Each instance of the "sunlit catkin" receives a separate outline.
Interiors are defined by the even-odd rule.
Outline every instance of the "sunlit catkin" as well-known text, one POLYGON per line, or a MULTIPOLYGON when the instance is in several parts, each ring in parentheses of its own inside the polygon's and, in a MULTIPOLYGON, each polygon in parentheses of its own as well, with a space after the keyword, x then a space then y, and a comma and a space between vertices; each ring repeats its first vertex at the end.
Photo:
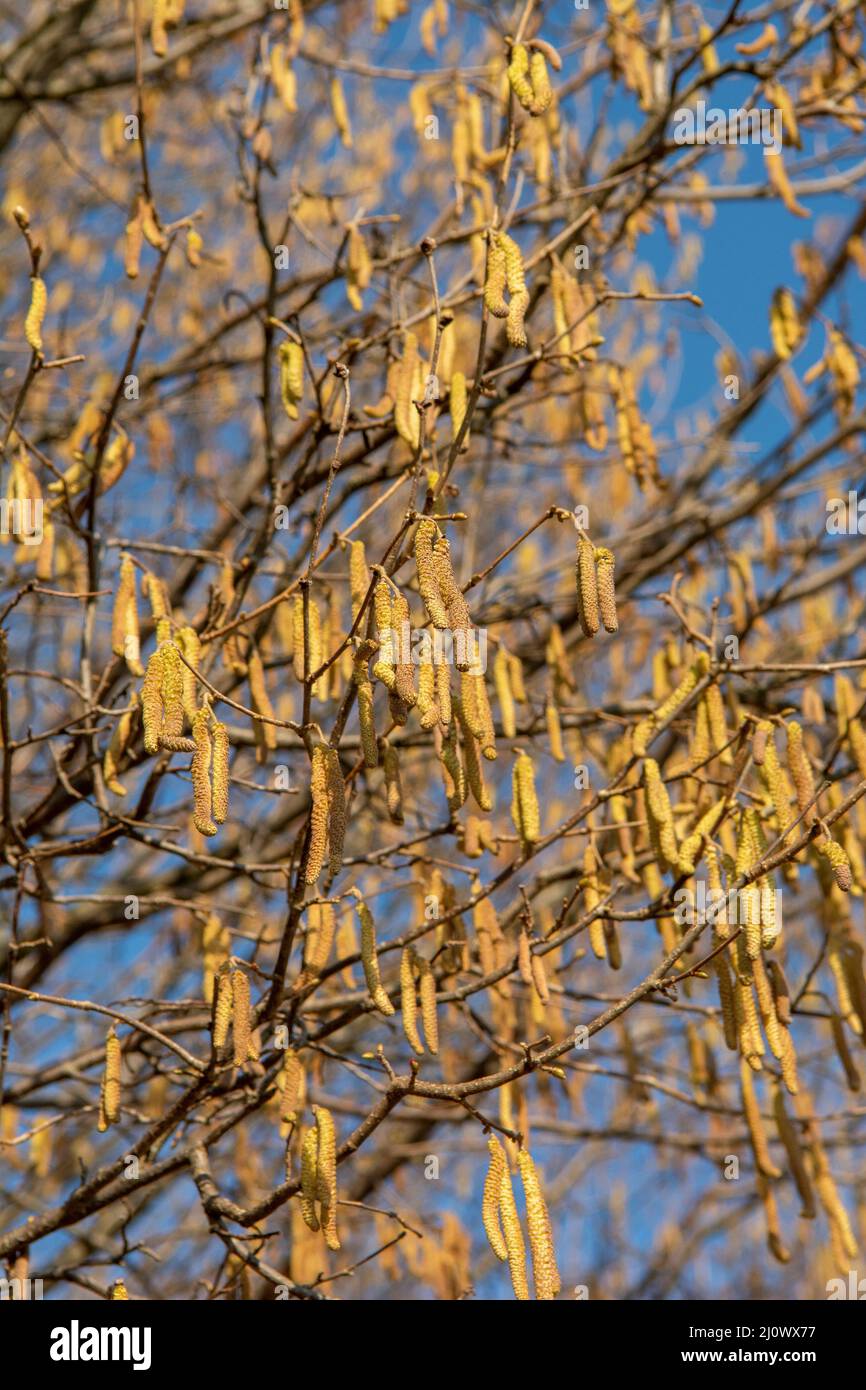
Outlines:
POLYGON ((315 883, 321 873, 327 851, 328 837, 328 776, 326 746, 319 743, 313 750, 311 760, 311 782, 310 786, 311 806, 309 818, 309 832, 304 875, 306 884, 315 883))
POLYGON ((494 232, 490 234, 487 262, 487 270, 484 291, 484 301, 489 313, 498 318, 506 318, 508 314, 508 306, 504 297, 506 286, 506 268, 505 251, 498 234, 494 232))
POLYGON ((31 299, 25 321, 25 339, 33 351, 39 356, 43 356, 43 343, 41 331, 47 308, 47 290, 43 279, 37 275, 31 278, 31 299))
POLYGON ((804 747, 802 728, 796 721, 789 721, 786 727, 788 769, 793 782, 799 809, 805 825, 812 825, 816 817, 814 778, 808 756, 804 747))
POLYGON ((781 1176, 770 1155, 769 1145, 754 1086, 752 1072, 745 1060, 741 1058, 740 1067, 740 1076, 743 1107, 751 1145, 758 1170, 763 1176, 774 1179, 781 1176))
POLYGON ((378 1011, 387 1016, 393 1015, 395 1010, 381 982, 378 959, 375 926, 375 922, 369 909, 363 901, 358 900, 356 904, 361 930, 361 955, 365 979, 371 1000, 378 1011))
POLYGON ((334 120, 342 145, 346 148, 352 148, 353 142, 350 120, 343 87, 339 78, 335 76, 331 80, 330 93, 332 112, 334 120))
POLYGON ((317 1190, 320 1206, 322 1229, 329 1249, 336 1250, 340 1248, 336 1222, 337 1200, 336 1136, 333 1118, 329 1110, 321 1106, 312 1106, 316 1121, 317 1143, 317 1190))
POLYGON ((500 1214, 512 1283, 516 1299, 522 1301, 529 1301, 529 1291, 526 1273, 526 1255, 523 1234, 520 1224, 507 1162, 503 1161, 501 1169, 501 1179, 499 1199, 500 1214))
POLYGON ((618 629, 618 621, 615 592, 615 560, 612 550, 603 547, 595 549, 598 600, 602 623, 607 633, 615 633, 618 629))
POLYGON ((492 1135, 488 1139, 488 1147, 490 1159, 485 1181, 482 1200, 482 1218, 485 1232, 493 1252, 500 1261, 505 1261, 510 1257, 500 1222, 500 1201, 503 1179, 507 1173, 507 1162, 505 1153, 498 1139, 492 1135))
POLYGON ((104 1068, 101 1086, 100 1103, 100 1112, 98 1128, 102 1133, 110 1125, 118 1122, 120 1117, 121 1073, 121 1053, 120 1044, 117 1038, 114 1025, 112 1025, 106 1037, 104 1068))
POLYGON ((401 954, 400 974, 401 1008, 402 1022, 405 1035, 413 1051, 420 1056, 424 1053, 424 1047, 419 1034, 417 1024, 417 998, 415 976, 415 954, 411 945, 406 945, 401 954))
POLYGON ((324 753, 326 769, 326 792, 327 798, 329 874, 332 878, 336 876, 342 865, 343 852, 346 824, 346 807, 345 786, 339 754, 336 749, 326 746, 324 753))
POLYGON ((224 823, 228 816, 229 794, 229 735, 225 725, 218 721, 213 724, 212 737, 212 814, 214 821, 218 824, 224 823))
POLYGON ((124 658, 130 674, 140 677, 143 673, 140 657, 140 644, 136 589, 135 566, 130 556, 124 553, 121 557, 121 563, 112 619, 112 649, 115 654, 124 658))
POLYGON ((251 1032, 251 1009, 249 980, 244 970, 237 969, 231 973, 234 1064, 238 1068, 248 1060, 251 1032))
POLYGON ((418 957, 420 1009, 426 1047, 429 1053, 437 1055, 439 1047, 439 1038, 436 996, 436 980, 431 963, 423 957, 418 957))
POLYGON ((161 696, 163 659, 161 650, 157 649, 150 657, 147 666, 141 694, 141 703, 143 726, 143 740, 145 752, 152 755, 158 752, 163 713, 162 694, 161 696))
POLYGON ((536 1299, 548 1301, 554 1299, 560 1288, 560 1281, 554 1254, 550 1218, 534 1163, 528 1151, 522 1148, 518 1151, 518 1165, 524 1189, 536 1299))
POLYGON ((581 628, 586 637, 593 637, 599 630, 599 599, 595 558, 595 550, 588 538, 582 537, 578 540, 577 577, 578 615, 581 628))
POLYGON ((434 560, 433 546, 439 535, 438 526, 432 518, 422 516, 416 531, 414 549, 419 591, 430 620, 437 629, 446 630, 449 626, 448 614, 440 592, 439 581, 434 560))
POLYGON ((233 989, 229 966, 225 963, 219 970, 216 977, 213 1013, 213 1029, 212 1034, 214 1051, 218 1052, 225 1045, 232 1020, 233 1004, 233 989))
POLYGON ((318 1126, 311 1126, 306 1131, 302 1142, 301 1159, 301 1210, 304 1221, 310 1230, 315 1232, 319 1230, 319 1224, 316 1208, 318 1197, 318 1126))
POLYGON ((212 819, 212 796, 211 781, 212 743, 209 727, 210 712, 204 707, 197 712, 193 721, 192 732, 195 749, 193 756, 191 773, 193 786, 193 818, 196 829, 203 835, 212 836, 217 833, 217 828, 212 819))
POLYGON ((304 356, 301 344, 291 339, 282 343, 279 349, 280 387, 283 406, 289 419, 294 420, 298 418, 298 406, 303 396, 303 380, 304 356))
POLYGON ((512 793, 511 814, 514 825, 521 839, 524 849, 531 847, 540 838, 540 813, 535 785, 534 766, 531 758, 526 752, 520 752, 515 761, 512 774, 512 793))

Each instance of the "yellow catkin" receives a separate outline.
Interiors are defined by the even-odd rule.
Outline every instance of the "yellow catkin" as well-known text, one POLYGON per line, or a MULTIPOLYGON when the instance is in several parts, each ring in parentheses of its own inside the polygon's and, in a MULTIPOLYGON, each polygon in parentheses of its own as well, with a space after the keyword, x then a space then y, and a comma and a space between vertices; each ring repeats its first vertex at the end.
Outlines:
POLYGON ((378 766, 378 745, 374 717, 374 696, 373 687, 369 677, 366 660, 356 660, 353 669, 353 678, 356 688, 357 696, 360 739, 366 768, 374 768, 378 766))
POLYGON ((595 550, 591 541, 581 537, 577 544, 577 615, 584 637, 594 637, 599 627, 599 608, 598 577, 595 567, 595 550))
POLYGON ((430 620, 437 629, 446 630, 449 626, 448 614, 440 592, 438 576, 434 560, 434 544, 439 534, 436 522, 431 518, 424 517, 419 522, 416 532, 414 548, 419 590, 430 620))
POLYGON ((112 649, 115 654, 124 658, 130 674, 140 677, 143 673, 140 658, 139 624, 136 593, 135 567, 130 555, 122 554, 119 577, 112 618, 112 649))
POLYGON ((490 1159, 485 1181, 482 1200, 482 1218, 485 1231, 492 1250, 499 1260, 505 1262, 510 1257, 500 1222, 500 1196, 504 1177, 507 1173, 507 1162, 505 1153, 497 1138, 491 1135, 488 1139, 488 1147, 490 1159))
MULTIPOLYGON (((467 406, 467 386, 465 374, 461 371, 455 370, 451 376, 449 392, 449 401, 453 440, 457 439, 466 416, 467 406)), ((468 448, 470 440, 469 430, 467 428, 462 441, 462 448, 464 452, 468 448)))
POLYGON ((106 1036, 104 1069, 101 1086, 99 1128, 102 1133, 110 1125, 118 1122, 120 1117, 121 1073, 121 1050, 113 1024, 106 1036))
MULTIPOLYGON (((598 877, 596 853, 592 843, 588 842, 584 848, 582 868, 582 876, 584 891, 584 902, 587 913, 592 911, 597 907, 601 897, 598 877)), ((588 932, 591 948, 596 958, 602 960, 607 959, 607 946, 603 918, 596 917, 589 923, 588 932)))
POLYGON ((161 686, 161 693, 163 712, 161 735, 170 738, 179 736, 183 733, 184 715, 183 700, 185 667, 180 658, 178 646, 170 641, 162 645, 161 686))
POLYGON ((302 1141, 301 1162, 301 1212, 305 1223, 309 1229, 315 1232, 319 1230, 319 1224, 316 1208, 318 1197, 318 1174, 317 1170, 318 1148, 318 1126, 311 1126, 306 1132, 302 1141))
POLYGON ((494 657, 493 670, 494 685, 499 703, 501 724, 504 737, 510 739, 514 738, 516 733, 516 719, 510 655, 504 646, 500 644, 494 657))
POLYGON ((852 875, 850 862, 847 853, 841 845, 826 837, 815 845, 819 854, 826 858, 832 869, 838 887, 844 892, 850 891, 852 884, 852 875))
POLYGON ((747 1125, 750 1141, 758 1171, 767 1178, 776 1179, 781 1176, 770 1155, 769 1145, 753 1082, 752 1072, 745 1060, 741 1058, 740 1067, 741 1090, 744 1115, 747 1125))
MULTIPOLYGON (((274 710, 266 688, 264 666, 258 649, 253 643, 249 650, 247 660, 247 671, 251 705, 252 709, 263 718, 254 721, 253 727, 256 744, 256 761, 266 761, 267 753, 277 747, 276 727, 273 722, 274 710)), ((311 616, 315 608, 311 604, 311 616)))
POLYGON ((498 318, 506 318, 508 314, 508 306, 504 297, 506 285, 506 271, 505 250, 497 233, 492 233, 489 241, 487 263, 487 270, 484 288, 484 302, 489 313, 498 318))
POLYGON ((545 719, 548 735, 550 752, 554 760, 561 763, 565 761, 565 753, 562 738, 562 731, 559 711, 553 699, 548 699, 545 708, 545 719))
POLYGON ((159 738, 162 724, 163 708, 161 691, 162 683, 163 652, 159 649, 149 657, 141 694, 141 703, 143 726, 143 740, 145 752, 155 754, 159 748, 159 738))
POLYGON ((251 1011, 249 978, 243 970, 236 970, 231 973, 234 1063, 235 1066, 242 1066, 248 1057, 251 1032, 251 1011))
POLYGON ((598 599, 602 623, 607 633, 615 633, 618 629, 618 621, 615 592, 615 558, 611 550, 605 547, 595 548, 595 556, 598 599))
POLYGON ((192 732, 195 748, 192 763, 193 803, 193 818, 196 829, 203 835, 212 836, 217 833, 217 828, 212 819, 212 792, 210 779, 212 756, 212 742, 209 727, 209 712, 205 707, 197 712, 193 721, 192 732))
POLYGON ((342 866, 342 862, 346 823, 346 808, 345 785, 338 751, 326 746, 325 751, 328 830, 329 875, 334 878, 342 866))
POLYGON ((560 1280, 555 1259, 549 1214, 535 1166, 530 1154, 525 1148, 518 1151, 518 1165, 524 1189, 534 1280, 537 1300, 553 1300, 560 1289, 560 1280))
POLYGON ((529 53, 525 45, 520 42, 512 46, 510 60, 507 70, 507 78, 512 91, 519 102, 527 111, 531 111, 535 100, 535 95, 529 75, 530 69, 530 58, 529 53))
POLYGON ((434 568, 441 598, 446 609, 448 626, 451 630, 454 647, 454 662, 458 672, 468 671, 472 665, 471 619, 464 595, 457 583, 453 569, 449 541, 441 535, 435 542, 433 554, 434 568))
POLYGON ((504 253, 506 281, 509 297, 509 301, 506 319, 506 336, 510 345, 516 347, 525 347, 527 343, 524 321, 530 298, 525 283, 522 253, 517 243, 508 234, 500 233, 499 238, 504 253))
POLYGON ((803 817, 803 822, 807 827, 814 822, 817 814, 814 802, 815 794, 814 781, 811 766, 803 742, 802 727, 795 721, 791 721, 786 725, 787 737, 787 752, 788 768, 794 787, 800 812, 803 817))
POLYGON ((363 235, 353 224, 348 231, 346 293, 351 306, 357 313, 363 308, 362 291, 369 286, 372 272, 372 267, 368 250, 363 235))
POLYGON ((540 838, 540 813, 535 786, 534 767, 531 757, 526 752, 520 752, 515 760, 512 776, 512 797, 511 810, 512 820, 525 849, 535 843, 540 838))
POLYGON ((233 993, 231 976, 227 966, 222 966, 216 976, 213 1021, 213 1045, 215 1051, 219 1051, 227 1041, 229 1028, 232 1021, 233 1003, 233 993))
POLYGON ((298 418, 298 406, 303 396, 303 385, 304 357, 302 345, 290 339, 282 343, 279 349, 280 387, 283 406, 289 419, 294 420, 298 418))
POLYGON ((412 946, 405 946, 401 954, 400 976, 402 1024, 406 1038, 414 1052, 421 1056, 424 1052, 424 1047, 419 1034, 417 1024, 417 1000, 415 976, 415 954, 412 946))
POLYGON ((395 594, 392 603, 392 618, 394 629, 394 690, 408 708, 414 707, 417 699, 414 683, 415 675, 415 668, 412 657, 410 617, 408 602, 403 594, 395 594))
POLYGON ((43 344, 41 331, 47 308, 47 291, 44 281, 38 275, 31 277, 31 299, 25 321, 25 339, 33 351, 41 357, 43 353, 43 344))
POLYGON ((365 903, 358 901, 356 905, 361 928, 361 955, 366 984, 372 1001, 378 1011, 387 1016, 394 1015, 394 1007, 382 985, 379 970, 374 919, 369 909, 365 903))
POLYGON ((320 1106, 312 1106, 316 1122, 317 1144, 317 1191, 320 1204, 322 1229, 329 1249, 340 1250, 340 1243, 337 1232, 336 1214, 338 1197, 337 1190, 336 1137, 333 1117, 327 1108, 320 1106))
POLYGON ((182 702, 185 715, 191 725, 195 715, 197 699, 197 681, 195 673, 189 667, 198 668, 200 657, 200 640, 194 628, 190 626, 184 626, 177 632, 177 641, 184 659, 182 666, 182 702))
POLYGON ((529 1291, 526 1273, 526 1257, 524 1240, 513 1192, 512 1185, 507 1163, 503 1162, 501 1172, 501 1179, 499 1199, 499 1209, 513 1287, 516 1298, 521 1301, 529 1301, 529 1291))
POLYGON ((358 614, 369 589, 370 579, 370 573, 367 565, 364 541, 357 540, 352 542, 349 549, 349 576, 352 616, 354 622, 358 614))
POLYGON ((529 109, 532 115, 540 115, 547 111, 553 101, 553 94, 544 53, 536 49, 532 54, 529 65, 529 79, 533 94, 533 98, 529 109))
POLYGON ((436 999, 436 980, 431 963, 423 957, 417 957, 419 976, 419 990, 421 1015, 427 1051, 433 1055, 438 1055, 439 1044, 438 1021, 436 999))
POLYGON ((661 868, 665 865, 673 867, 678 866, 679 856, 672 810, 667 790, 662 779, 658 763, 655 759, 647 757, 644 761, 644 784, 647 814, 651 839, 662 861, 661 868))
POLYGON ((323 970, 328 961, 336 929, 336 920, 333 905, 329 903, 311 903, 308 910, 308 926, 305 940, 304 961, 305 970, 315 976, 323 970))
POLYGON ((350 120, 343 87, 339 78, 335 76, 331 80, 330 93, 332 112, 334 120, 342 145, 346 148, 352 148, 353 142, 350 120))
POLYGON ((213 725, 212 738, 212 813, 214 821, 218 824, 224 823, 228 816, 229 794, 229 740, 228 731, 225 725, 218 721, 213 725))
POLYGON ((402 787, 400 773, 399 755, 397 749, 385 742, 382 757, 386 794, 386 802, 389 816, 393 824, 403 824, 404 820, 402 787))
POLYGON ((778 1134, 785 1150, 791 1175, 794 1181, 801 1204, 800 1216, 813 1220, 816 1214, 815 1199, 797 1129, 789 1117, 785 1106, 783 1089, 775 1083, 773 1097, 773 1112, 778 1134))
POLYGON ((311 806, 309 818, 309 833, 304 875, 306 884, 314 884, 320 875, 326 857, 328 841, 328 778, 326 748, 320 743, 313 749, 311 763, 311 806))
POLYGON ((292 1049, 288 1049, 277 1080, 280 1096, 280 1118, 282 1123, 287 1125, 296 1123, 298 1117, 305 1071, 300 1056, 292 1049))

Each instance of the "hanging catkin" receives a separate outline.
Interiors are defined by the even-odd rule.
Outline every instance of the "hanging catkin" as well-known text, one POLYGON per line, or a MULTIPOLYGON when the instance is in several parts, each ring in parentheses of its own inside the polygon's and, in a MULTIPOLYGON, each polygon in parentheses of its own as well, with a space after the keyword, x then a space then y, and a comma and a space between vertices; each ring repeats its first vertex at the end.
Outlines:
POLYGON ((394 1007, 382 985, 379 970, 375 926, 374 920, 368 906, 360 898, 355 902, 361 928, 361 955, 366 984, 372 1001, 377 1010, 387 1016, 394 1015, 394 1007))
POLYGON ((338 1195, 337 1191, 336 1138, 333 1117, 327 1108, 320 1106, 312 1106, 316 1122, 317 1144, 317 1169, 316 1184, 320 1207, 321 1226, 329 1249, 334 1250, 340 1249, 336 1220, 338 1195))
POLYGON ((249 979, 243 970, 237 969, 231 973, 234 1064, 238 1068, 247 1061, 250 1047, 251 1029, 251 1008, 249 979))
POLYGON ((526 752, 520 752, 515 761, 512 773, 512 795, 511 812, 512 820, 525 850, 531 847, 540 838, 540 813, 535 785, 534 766, 531 758, 526 752))
POLYGON ((448 626, 451 630, 454 647, 454 663, 458 671, 468 671, 472 665, 471 617, 463 594, 455 578, 452 565, 450 545, 446 537, 441 535, 436 539, 433 549, 433 564, 441 599, 446 610, 448 626))
POLYGON ((415 564, 418 574, 418 589, 431 622, 433 626, 443 631, 448 628, 448 615, 439 590, 439 582, 433 555, 433 547, 439 536, 439 528, 433 518, 424 516, 418 523, 418 527, 415 533, 415 564))
POLYGON ((217 825, 224 823, 228 816, 229 796, 229 739, 227 727, 219 721, 215 721, 212 730, 212 816, 217 825))
POLYGON ((415 976, 415 955, 412 945, 406 945, 401 953, 400 976, 402 1024, 406 1038, 414 1052, 421 1056, 424 1052, 424 1047, 419 1034, 417 1024, 417 998, 415 976))
POLYGON ((485 1181, 482 1202, 482 1217, 484 1228, 493 1252, 500 1261, 505 1261, 510 1257, 500 1222, 500 1202, 503 1180, 507 1173, 507 1162, 505 1153, 497 1138, 491 1135, 488 1139, 488 1147, 490 1159, 485 1181))
POLYGON ((311 1126, 306 1131, 302 1142, 301 1161, 301 1210, 304 1222, 314 1232, 319 1231, 319 1222, 316 1210, 316 1205, 318 1198, 318 1126, 311 1126))
POLYGON ((782 1176, 770 1157, 769 1145, 752 1078, 752 1071, 744 1060, 740 1062, 740 1074, 743 1109, 749 1134, 750 1141, 758 1171, 767 1178, 776 1179, 782 1176))
POLYGON ((679 684, 648 718, 640 720, 635 728, 633 736, 633 752, 637 757, 645 754, 650 741, 658 729, 674 716, 680 708, 688 699, 705 673, 708 665, 706 655, 702 654, 691 666, 679 684))
POLYGON ((374 694, 368 671, 367 657, 357 657, 353 665, 353 680, 356 688, 357 696, 360 739, 366 768, 378 767, 378 744, 374 719, 374 694))
POLYGON ((328 816, 329 810, 327 758, 325 744, 317 744, 313 750, 311 760, 311 806, 309 818, 309 833, 304 875, 306 884, 315 884, 320 874, 326 857, 328 841, 328 816))
POLYGON ((131 557, 124 552, 121 556, 121 562, 112 620, 112 649, 115 654, 124 658, 130 674, 139 677, 144 674, 140 659, 140 643, 136 588, 135 567, 131 557))
POLYGON ((499 238, 504 252, 506 281, 509 297, 509 302, 506 321, 506 336, 510 345, 516 347, 524 347, 528 344, 523 321, 530 298, 526 289, 522 253, 517 243, 508 234, 500 233, 499 238))
POLYGON ((528 1229, 536 1295, 537 1300, 553 1300, 560 1289, 560 1281, 554 1254, 550 1218, 534 1163, 528 1151, 522 1148, 518 1151, 518 1165, 525 1193, 528 1229))
POLYGON ((484 291, 484 301, 489 313, 498 318, 506 318, 508 314, 508 306, 504 297, 506 286, 506 269, 505 250, 498 233, 491 232, 489 238, 487 261, 487 270, 484 291))
POLYGON ((212 819, 212 797, 211 780, 212 742, 209 727, 210 712, 205 706, 195 713, 192 729, 192 734, 195 747, 192 763, 193 805, 193 818, 196 829, 203 835, 210 836, 217 834, 217 828, 212 819))
POLYGON ((121 1073, 121 1051, 114 1024, 109 1030, 106 1038, 104 1068, 100 1093, 100 1104, 98 1128, 103 1133, 110 1125, 118 1122, 120 1117, 121 1073))
POLYGON ((303 349, 300 343, 290 340, 282 343, 279 349, 280 386, 282 403, 289 419, 294 420, 298 418, 298 406, 303 396, 303 381, 304 359, 303 349))
POLYGON ((510 655, 504 645, 500 642, 494 659, 493 668, 494 685, 499 703, 501 724, 504 737, 508 739, 514 739, 516 731, 515 702, 514 698, 510 655))
POLYGON ((529 1301, 529 1292, 526 1274, 526 1257, 524 1240, 513 1192, 508 1166, 503 1152, 502 1158, 499 1203, 500 1214, 513 1288, 516 1298, 521 1301, 529 1301))
POLYGON ((214 1049, 217 1053, 226 1043, 233 1013, 233 989, 229 965, 226 961, 220 968, 216 977, 214 999, 212 1036, 214 1049))
POLYGON ((419 976, 419 990, 421 1015, 427 1051, 433 1055, 438 1055, 439 1038, 436 996, 436 980, 431 963, 423 957, 418 956, 417 961, 419 976))
POLYGON ((594 546, 586 537, 580 537, 578 541, 577 576, 578 617, 582 631, 586 637, 593 637, 599 630, 599 598, 594 546))
POLYGON ((615 592, 615 556, 609 548, 601 547, 595 549, 595 556, 599 607, 603 625, 608 633, 615 633, 618 629, 618 621, 615 592))
POLYGON ((329 864, 329 874, 332 879, 338 874, 342 865, 343 850, 346 826, 346 808, 345 785, 338 751, 326 745, 324 752, 326 768, 327 824, 329 864))
POLYGON ((808 756, 804 747, 802 728, 796 721, 790 721, 787 725, 787 749, 788 769, 795 789, 799 810, 806 826, 812 825, 816 818, 814 778, 808 756))
POLYGON ((43 343, 41 331, 47 308, 47 290, 44 282, 39 275, 31 277, 31 299, 25 321, 25 338, 29 346, 40 358, 43 354, 43 343))

